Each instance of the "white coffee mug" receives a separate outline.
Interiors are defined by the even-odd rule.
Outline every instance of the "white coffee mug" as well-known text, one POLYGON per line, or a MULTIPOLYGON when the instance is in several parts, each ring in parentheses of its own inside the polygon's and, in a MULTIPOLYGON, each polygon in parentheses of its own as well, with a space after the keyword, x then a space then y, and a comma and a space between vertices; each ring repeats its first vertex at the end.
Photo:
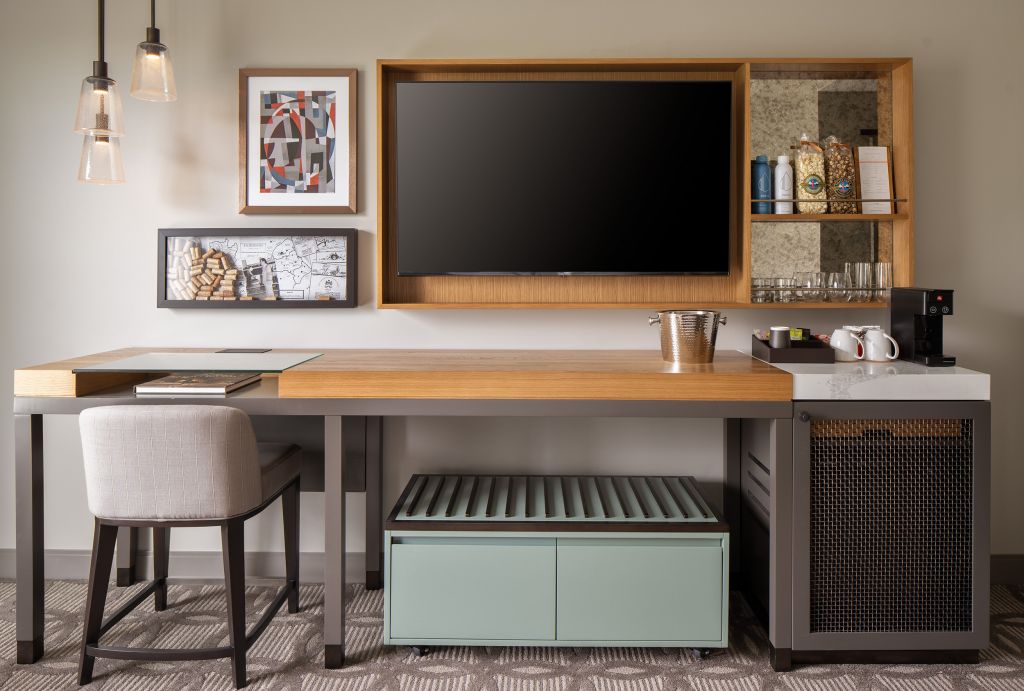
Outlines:
POLYGON ((829 340, 831 346, 835 351, 835 357, 837 361, 851 362, 863 359, 865 352, 864 342, 853 330, 846 328, 835 329, 829 340))
POLYGON ((864 333, 864 355, 866 360, 877 362, 897 359, 899 355, 899 347, 896 341, 880 328, 871 328, 864 333))

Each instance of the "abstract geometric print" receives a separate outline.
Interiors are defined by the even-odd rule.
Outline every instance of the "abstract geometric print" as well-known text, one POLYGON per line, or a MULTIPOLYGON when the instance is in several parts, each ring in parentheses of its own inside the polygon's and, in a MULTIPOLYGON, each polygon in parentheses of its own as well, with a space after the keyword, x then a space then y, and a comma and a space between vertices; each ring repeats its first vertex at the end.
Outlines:
POLYGON ((336 107, 336 92, 324 90, 275 91, 260 91, 260 193, 335 193, 336 107))

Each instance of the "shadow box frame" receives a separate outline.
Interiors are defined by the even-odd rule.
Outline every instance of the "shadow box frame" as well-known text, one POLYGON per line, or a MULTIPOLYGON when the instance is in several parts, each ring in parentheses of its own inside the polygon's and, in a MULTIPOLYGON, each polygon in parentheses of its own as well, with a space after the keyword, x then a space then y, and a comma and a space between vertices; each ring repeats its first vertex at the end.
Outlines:
POLYGON ((158 232, 157 255, 157 308, 209 309, 303 309, 310 308, 323 309, 358 308, 358 230, 353 228, 160 228, 158 232), (265 300, 182 300, 168 296, 167 265, 167 246, 169 241, 179 237, 194 238, 223 237, 298 237, 344 237, 346 241, 345 258, 346 265, 345 288, 345 300, 299 300, 287 299, 265 300))

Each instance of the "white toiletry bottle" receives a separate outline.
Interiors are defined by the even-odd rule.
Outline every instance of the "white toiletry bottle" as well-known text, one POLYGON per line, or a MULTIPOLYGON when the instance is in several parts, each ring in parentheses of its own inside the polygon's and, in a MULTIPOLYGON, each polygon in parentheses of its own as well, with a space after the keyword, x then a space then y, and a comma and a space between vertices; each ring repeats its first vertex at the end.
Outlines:
MULTIPOLYGON (((793 171, 789 161, 789 156, 779 154, 774 172, 774 195, 776 199, 785 199, 789 200, 793 199, 793 171)), ((793 201, 776 201, 774 205, 774 214, 794 214, 793 201)))

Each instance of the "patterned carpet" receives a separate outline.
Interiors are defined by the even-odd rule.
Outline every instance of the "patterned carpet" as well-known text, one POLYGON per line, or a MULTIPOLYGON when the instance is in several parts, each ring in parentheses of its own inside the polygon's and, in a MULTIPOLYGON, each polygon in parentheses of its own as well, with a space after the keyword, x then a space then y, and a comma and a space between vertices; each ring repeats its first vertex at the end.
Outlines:
MULTIPOLYGON (((381 646, 382 594, 353 586, 347 608, 349 661, 343 670, 324 670, 320 627, 323 588, 309 585, 302 590, 302 612, 289 616, 283 609, 249 655, 249 688, 318 691, 332 689, 452 690, 503 689, 556 691, 583 689, 588 691, 685 689, 694 691, 792 689, 890 689, 895 690, 1024 689, 1024 587, 993 587, 993 644, 979 665, 875 666, 831 665, 802 667, 791 673, 775 674, 768 665, 765 632, 741 598, 734 595, 729 650, 700 662, 683 649, 440 648, 424 658, 414 656, 408 648, 381 646)), ((54 581, 47 585, 46 657, 34 666, 15 665, 14 584, 0 581, 0 689, 48 690, 74 689, 85 585, 80 582, 54 581)), ((150 601, 104 636, 104 643, 126 645, 207 646, 226 645, 223 591, 218 585, 171 585, 168 611, 155 615, 150 601)), ((226 660, 185 663, 135 663, 98 659, 93 688, 125 690, 138 689, 232 689, 226 660)), ((273 595, 270 587, 249 587, 246 602, 251 624, 273 595)), ((111 589, 109 607, 129 597, 134 589, 111 589)))

